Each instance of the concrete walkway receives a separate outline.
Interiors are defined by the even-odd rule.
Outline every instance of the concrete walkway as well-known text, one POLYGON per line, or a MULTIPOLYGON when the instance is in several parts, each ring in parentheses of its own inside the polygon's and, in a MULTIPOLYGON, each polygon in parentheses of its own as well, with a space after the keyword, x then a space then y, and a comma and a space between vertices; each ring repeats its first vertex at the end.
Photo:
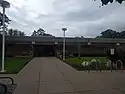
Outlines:
POLYGON ((14 93, 15 94, 124 94, 125 92, 125 80, 124 82, 125 77, 125 73, 123 72, 117 71, 117 72, 115 71, 111 73, 112 72, 101 72, 103 73, 97 72, 93 72, 89 73, 80 71, 82 72, 77 71, 71 67, 59 60, 53 57, 54 58, 35 58, 19 73, 15 79, 15 80, 18 85, 14 93))

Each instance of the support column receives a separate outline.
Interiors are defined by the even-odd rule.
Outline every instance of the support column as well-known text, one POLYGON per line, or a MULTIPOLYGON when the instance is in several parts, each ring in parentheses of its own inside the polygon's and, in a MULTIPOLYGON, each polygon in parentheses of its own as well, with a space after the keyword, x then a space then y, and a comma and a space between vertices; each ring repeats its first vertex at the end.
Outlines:
POLYGON ((80 59, 81 55, 81 45, 82 44, 78 43, 78 56, 80 59))

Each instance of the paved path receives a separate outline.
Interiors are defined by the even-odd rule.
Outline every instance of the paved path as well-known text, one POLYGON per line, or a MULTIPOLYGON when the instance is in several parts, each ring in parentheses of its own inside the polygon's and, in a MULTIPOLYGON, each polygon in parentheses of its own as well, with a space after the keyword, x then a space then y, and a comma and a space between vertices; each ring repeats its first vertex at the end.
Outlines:
POLYGON ((97 72, 93 72, 89 73, 85 72, 81 72, 77 71, 71 67, 59 60, 53 57, 54 58, 35 58, 19 73, 15 79, 15 80, 18 85, 17 89, 15 90, 14 94, 124 94, 125 92, 125 80, 124 82, 125 76, 125 72, 115 71, 111 73, 112 72, 101 72, 103 73, 97 72))

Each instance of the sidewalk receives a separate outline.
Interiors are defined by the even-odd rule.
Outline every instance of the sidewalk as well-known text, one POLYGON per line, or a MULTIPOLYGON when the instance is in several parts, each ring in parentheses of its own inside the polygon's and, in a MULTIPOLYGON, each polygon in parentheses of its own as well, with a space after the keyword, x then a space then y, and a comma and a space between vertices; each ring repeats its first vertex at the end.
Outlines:
POLYGON ((61 63, 62 64, 58 64, 59 69, 63 72, 64 75, 65 73, 65 78, 67 78, 75 89, 77 93, 78 94, 124 94, 125 92, 125 80, 124 82, 125 76, 125 71, 121 72, 122 71, 114 71, 112 72, 108 71, 96 72, 98 71, 87 73, 89 72, 79 71, 73 71, 75 70, 66 64, 60 61, 57 61, 61 63))
POLYGON ((14 93, 15 94, 37 94, 38 86, 38 82, 39 84, 38 80, 38 76, 39 70, 41 66, 40 63, 41 65, 41 59, 39 58, 35 58, 29 62, 20 73, 18 73, 16 78, 15 79, 15 83, 18 85, 14 93))
POLYGON ((35 58, 19 73, 15 79, 15 80, 18 85, 17 89, 15 90, 14 94, 124 94, 125 92, 125 80, 124 82, 125 76, 125 72, 117 72, 115 71, 111 73, 112 72, 101 72, 103 73, 97 72, 92 72, 90 73, 77 71, 68 65, 57 59, 53 57, 54 58, 35 58))
POLYGON ((74 88, 71 85, 65 78, 61 73, 57 67, 57 63, 56 58, 34 58, 22 71, 18 74, 15 80, 18 85, 17 89, 15 90, 14 94, 49 94, 47 93, 51 94, 53 93, 60 94, 76 94, 73 92, 75 92, 74 88), (39 75, 40 73, 40 77, 39 75))

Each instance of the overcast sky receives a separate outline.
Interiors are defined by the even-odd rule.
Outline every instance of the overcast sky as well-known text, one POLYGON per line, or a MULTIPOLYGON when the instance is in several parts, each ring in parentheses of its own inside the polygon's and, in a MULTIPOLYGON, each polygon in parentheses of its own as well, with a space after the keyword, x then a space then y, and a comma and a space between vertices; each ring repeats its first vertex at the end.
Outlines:
POLYGON ((63 34, 63 32, 61 30, 62 27, 64 27, 68 28, 68 31, 66 33, 67 36, 77 36, 94 37, 101 34, 99 33, 109 28, 113 29, 118 31, 125 30, 125 3, 121 4, 121 5, 115 2, 106 6, 99 8, 100 5, 101 7, 101 0, 96 0, 96 2, 93 1, 95 0, 6 0, 10 2, 11 6, 6 12, 10 19, 12 20, 10 25, 9 26, 9 27, 17 29, 24 31, 27 35, 31 35, 34 29, 38 29, 40 27, 46 30, 46 32, 52 34, 56 36, 62 36, 63 34))

